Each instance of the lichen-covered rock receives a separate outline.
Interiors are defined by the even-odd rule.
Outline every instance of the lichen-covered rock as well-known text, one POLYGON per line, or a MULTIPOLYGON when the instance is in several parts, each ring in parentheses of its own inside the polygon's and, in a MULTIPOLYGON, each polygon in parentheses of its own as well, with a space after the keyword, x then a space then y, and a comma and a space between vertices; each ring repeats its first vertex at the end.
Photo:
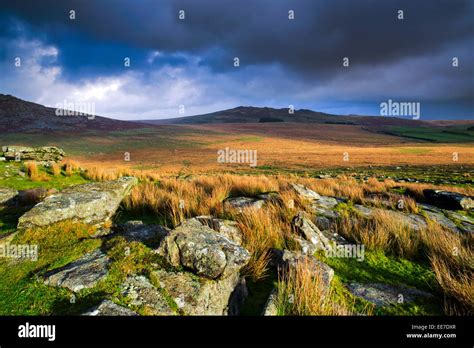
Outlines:
POLYGON ((235 243, 225 236, 200 223, 197 219, 190 219, 185 221, 166 236, 157 251, 162 256, 169 265, 176 267, 184 267, 199 275, 207 277, 211 279, 223 278, 239 272, 241 268, 248 263, 250 256, 248 251, 235 243))
POLYGON ((392 285, 377 283, 369 283, 365 284, 357 283, 352 283, 347 286, 350 292, 354 295, 362 298, 380 307, 391 305, 396 305, 402 303, 406 303, 413 302, 418 297, 433 297, 430 293, 413 288, 411 288, 401 285, 392 285))
POLYGON ((119 305, 109 300, 103 300, 101 303, 82 314, 84 316, 137 316, 138 314, 128 308, 119 305))
POLYGON ((113 227, 113 231, 118 233, 128 241, 134 241, 147 243, 148 242, 152 242, 157 245, 166 237, 170 230, 163 226, 156 224, 145 224, 141 221, 137 220, 129 221, 125 223, 119 224, 113 227))
POLYGON ((314 200, 318 200, 322 197, 317 193, 315 192, 301 184, 291 183, 292 188, 295 190, 299 197, 303 199, 314 200))
POLYGON ((2 150, 4 152, 3 156, 8 160, 13 161, 18 159, 22 161, 28 160, 39 161, 50 161, 59 162, 64 158, 65 154, 64 150, 60 148, 54 146, 36 147, 12 146, 3 146, 2 150))
POLYGON ((170 304, 161 290, 156 287, 144 276, 140 275, 138 275, 127 278, 121 288, 121 293, 130 303, 130 304, 139 308, 148 315, 154 315, 158 316, 175 315, 177 314, 170 304))
POLYGON ((12 203, 15 198, 18 194, 18 191, 13 189, 8 188, 0 187, 0 205, 6 205, 12 203))
POLYGON ((329 251, 335 246, 339 244, 345 244, 346 242, 343 237, 336 234, 333 234, 327 231, 323 232, 307 217, 306 217, 304 212, 299 212, 293 219, 292 223, 296 230, 305 240, 309 242, 315 246, 315 250, 322 250, 329 251))
POLYGON ((459 193, 446 191, 442 190, 426 189, 423 192, 425 198, 428 203, 442 208, 456 210, 469 210, 474 209, 474 197, 467 196, 459 193))
MULTIPOLYGON (((66 188, 61 192, 47 197, 44 201, 37 204, 29 211, 19 218, 18 229, 46 226, 64 220, 72 220, 76 222, 81 222, 93 225, 102 226, 110 221, 110 219, 116 211, 124 197, 128 194, 132 187, 138 182, 136 178, 132 177, 123 177, 113 181, 100 182, 84 184, 66 188)), ((108 231, 103 231, 104 235, 108 231)))
POLYGON ((232 197, 224 200, 224 208, 229 209, 235 209, 240 212, 243 212, 244 209, 251 209, 258 210, 262 208, 266 200, 247 197, 232 197))
POLYGON ((94 287, 98 282, 106 277, 108 273, 108 266, 110 262, 109 258, 100 250, 98 249, 85 255, 79 259, 63 267, 48 272, 44 277, 44 281, 45 285, 64 287, 76 292, 86 288, 94 287))
POLYGON ((220 233, 224 235, 237 244, 242 246, 243 238, 243 234, 239 227, 237 222, 230 220, 221 219, 210 216, 199 216, 195 218, 203 224, 220 233))
POLYGON ((199 277, 189 272, 176 272, 160 269, 153 272, 152 276, 164 291, 174 302, 181 313, 185 315, 224 315, 228 314, 231 297, 239 282, 239 276, 236 272, 225 278, 216 280, 199 277))
POLYGON ((323 214, 334 209, 335 206, 339 203, 337 199, 332 197, 322 196, 317 200, 314 200, 311 204, 311 209, 314 213, 323 214))

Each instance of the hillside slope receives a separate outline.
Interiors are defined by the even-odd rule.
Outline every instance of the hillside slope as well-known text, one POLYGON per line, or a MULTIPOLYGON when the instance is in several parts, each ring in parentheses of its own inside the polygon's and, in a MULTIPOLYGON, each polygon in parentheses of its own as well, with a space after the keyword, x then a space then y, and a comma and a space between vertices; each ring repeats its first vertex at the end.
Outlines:
POLYGON ((55 132, 70 131, 79 132, 91 130, 92 131, 100 130, 98 131, 123 130, 137 128, 144 128, 143 124, 125 121, 121 121, 98 116, 91 117, 83 116, 57 116, 54 108, 46 107, 42 105, 22 100, 18 98, 8 95, 0 94, 0 133, 16 133, 55 132))

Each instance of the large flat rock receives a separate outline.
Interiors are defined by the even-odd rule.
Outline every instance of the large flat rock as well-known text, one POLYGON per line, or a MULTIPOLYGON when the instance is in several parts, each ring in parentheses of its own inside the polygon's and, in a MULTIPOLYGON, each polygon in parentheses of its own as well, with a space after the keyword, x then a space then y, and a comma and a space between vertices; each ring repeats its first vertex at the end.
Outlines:
POLYGON ((71 220, 100 226, 109 221, 118 208, 121 202, 138 180, 133 177, 123 177, 117 180, 102 182, 90 183, 67 188, 61 192, 47 197, 44 201, 37 204, 29 211, 19 218, 18 229, 46 226, 60 221, 71 220))
POLYGON ((431 294, 424 291, 402 285, 392 285, 377 283, 369 283, 365 284, 357 283, 352 283, 347 286, 350 292, 354 295, 362 298, 380 307, 412 302, 418 297, 432 297, 431 294))
POLYGON ((45 285, 64 287, 76 292, 86 288, 92 288, 100 281, 106 277, 108 273, 108 266, 110 262, 109 258, 100 250, 98 249, 85 255, 79 259, 63 267, 48 272, 44 277, 44 281, 45 285))

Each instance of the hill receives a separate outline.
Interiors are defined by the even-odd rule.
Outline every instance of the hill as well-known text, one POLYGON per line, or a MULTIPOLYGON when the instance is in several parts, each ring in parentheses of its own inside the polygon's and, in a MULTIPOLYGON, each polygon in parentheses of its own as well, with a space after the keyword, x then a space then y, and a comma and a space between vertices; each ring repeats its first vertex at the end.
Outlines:
POLYGON ((306 109, 295 110, 293 114, 289 113, 287 108, 278 109, 266 107, 260 107, 240 106, 235 108, 207 114, 159 120, 143 120, 138 122, 150 124, 186 124, 190 125, 201 124, 241 123, 279 123, 283 122, 294 123, 309 123, 332 124, 358 125, 367 126, 414 126, 431 125, 428 122, 403 118, 372 116, 358 116, 354 115, 348 116, 337 115, 324 113, 306 109))
POLYGON ((57 116, 55 108, 46 107, 42 105, 27 101, 8 95, 0 94, 0 133, 20 133, 51 132, 69 132, 98 131, 124 130, 138 128, 143 128, 143 124, 132 122, 116 120, 98 116, 57 116))

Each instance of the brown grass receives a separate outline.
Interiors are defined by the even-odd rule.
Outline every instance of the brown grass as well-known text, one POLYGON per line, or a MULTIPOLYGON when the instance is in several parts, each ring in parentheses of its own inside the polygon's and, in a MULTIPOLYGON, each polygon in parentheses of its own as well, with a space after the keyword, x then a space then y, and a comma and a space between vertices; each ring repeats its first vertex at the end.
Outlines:
POLYGON ((30 161, 24 163, 24 166, 27 174, 29 178, 33 181, 49 181, 49 179, 45 173, 41 173, 38 168, 36 162, 30 161))
POLYGON ((322 274, 314 270, 305 262, 298 262, 294 268, 290 267, 287 271, 280 273, 278 284, 277 306, 278 312, 284 315, 310 315, 314 316, 323 315, 353 315, 345 304, 334 300, 332 289, 327 289, 324 282, 322 274))
POLYGON ((59 176, 61 174, 61 170, 60 166, 56 163, 53 163, 51 166, 51 171, 54 177, 55 176, 59 176))

